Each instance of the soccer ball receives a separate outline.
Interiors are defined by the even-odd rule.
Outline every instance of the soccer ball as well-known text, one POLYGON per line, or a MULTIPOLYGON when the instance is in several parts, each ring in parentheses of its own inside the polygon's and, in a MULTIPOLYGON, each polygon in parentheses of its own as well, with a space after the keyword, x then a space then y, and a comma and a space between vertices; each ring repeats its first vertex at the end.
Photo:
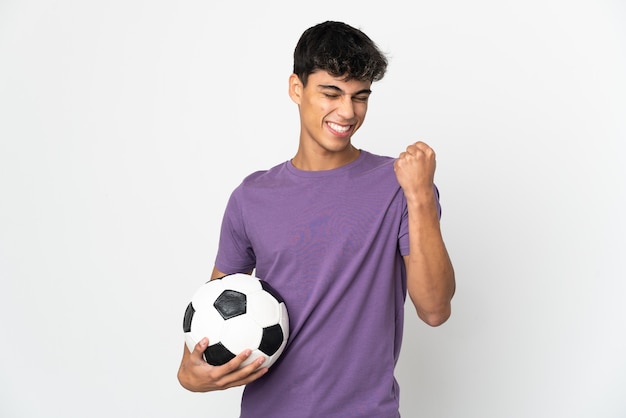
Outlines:
POLYGON ((186 345, 191 352, 197 343, 204 337, 208 338, 209 344, 204 353, 204 358, 209 364, 217 366, 225 364, 245 349, 251 349, 252 353, 240 367, 248 365, 261 355, 266 358, 261 367, 270 367, 284 351, 289 335, 289 323, 288 314, 284 300, 267 282, 248 274, 236 273, 212 280, 202 285, 195 293, 184 314, 183 327, 186 345))

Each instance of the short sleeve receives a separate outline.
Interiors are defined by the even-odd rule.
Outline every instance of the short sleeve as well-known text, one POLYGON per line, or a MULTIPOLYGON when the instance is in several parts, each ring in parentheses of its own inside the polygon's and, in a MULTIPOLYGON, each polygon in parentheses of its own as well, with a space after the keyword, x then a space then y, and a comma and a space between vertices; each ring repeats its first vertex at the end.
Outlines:
POLYGON ((224 214, 221 227, 218 250, 215 262, 215 265, 218 270, 226 274, 251 271, 255 267, 256 261, 255 255, 250 241, 246 233, 245 223, 245 219, 240 199, 241 188, 237 188, 231 195, 227 204, 224 214))

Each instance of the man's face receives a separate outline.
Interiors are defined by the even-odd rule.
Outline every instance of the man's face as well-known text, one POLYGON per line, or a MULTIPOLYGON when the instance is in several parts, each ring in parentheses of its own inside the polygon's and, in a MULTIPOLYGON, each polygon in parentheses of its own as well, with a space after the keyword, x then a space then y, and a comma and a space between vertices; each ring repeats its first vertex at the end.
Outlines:
POLYGON ((324 71, 318 71, 309 75, 307 84, 304 88, 297 77, 291 81, 299 85, 290 87, 291 98, 299 105, 301 120, 301 142, 323 153, 340 153, 350 148, 352 135, 360 128, 366 116, 368 101, 371 91, 371 82, 355 80, 344 81, 342 77, 336 78, 324 71))

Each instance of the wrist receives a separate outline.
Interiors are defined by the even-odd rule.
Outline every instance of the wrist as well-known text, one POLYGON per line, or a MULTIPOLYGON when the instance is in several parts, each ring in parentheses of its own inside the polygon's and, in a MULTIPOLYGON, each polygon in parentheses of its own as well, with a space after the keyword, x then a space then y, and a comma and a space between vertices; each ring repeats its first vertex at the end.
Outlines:
POLYGON ((434 204, 436 205, 436 200, 435 195, 432 189, 426 188, 421 188, 411 191, 404 191, 405 198, 408 206, 430 206, 434 204))

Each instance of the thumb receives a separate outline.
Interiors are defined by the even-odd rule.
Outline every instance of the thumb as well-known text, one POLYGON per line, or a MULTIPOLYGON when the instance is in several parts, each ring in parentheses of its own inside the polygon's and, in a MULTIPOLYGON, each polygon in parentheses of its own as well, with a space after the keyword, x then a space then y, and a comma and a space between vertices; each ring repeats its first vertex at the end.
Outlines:
POLYGON ((195 345, 193 351, 191 355, 195 360, 199 360, 204 361, 204 352, 208 346, 209 342, 207 337, 204 337, 195 345))

